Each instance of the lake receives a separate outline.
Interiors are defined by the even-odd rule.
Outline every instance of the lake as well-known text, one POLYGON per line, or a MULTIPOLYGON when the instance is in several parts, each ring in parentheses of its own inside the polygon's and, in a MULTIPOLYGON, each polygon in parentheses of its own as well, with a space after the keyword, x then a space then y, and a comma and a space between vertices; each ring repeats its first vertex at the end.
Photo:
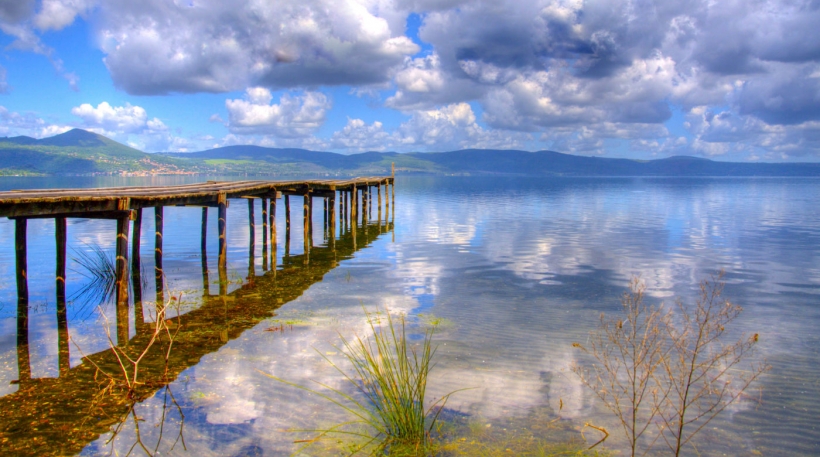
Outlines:
MULTIPOLYGON (((143 394, 129 403, 105 395, 106 378, 88 365, 95 359, 105 372, 116 372, 117 364, 94 354, 108 351, 117 334, 115 305, 101 298, 78 259, 99 252, 114 255, 114 221, 69 219, 68 228, 67 320, 70 344, 57 332, 54 223, 46 218, 28 222, 30 381, 19 384, 13 221, 0 220, 0 385, 0 454, 144 455, 146 451, 167 455, 274 456, 297 452, 313 434, 291 430, 327 428, 346 419, 342 411, 316 396, 265 377, 265 372, 300 385, 345 388, 345 380, 323 357, 346 366, 338 348, 342 337, 368 334, 364 309, 406 315, 410 337, 416 341, 435 323, 436 364, 432 371, 428 395, 432 400, 458 388, 441 415, 470 454, 523 453, 542 443, 597 441, 601 434, 584 423, 607 429, 611 435, 603 445, 610 450, 626 449, 618 423, 569 369, 580 355, 573 342, 586 343, 601 314, 616 315, 630 279, 637 275, 646 283, 647 304, 692 303, 698 297, 699 282, 722 268, 726 272, 724 296, 745 309, 727 332, 726 343, 757 332, 761 338, 749 360, 766 361, 772 368, 694 439, 700 455, 820 455, 820 219, 820 178, 567 178, 396 177, 396 200, 389 213, 358 228, 355 248, 349 232, 340 228, 332 250, 321 227, 321 205, 314 205, 313 250, 303 253, 301 219, 294 208, 293 241, 285 253, 284 205, 278 204, 276 270, 262 263, 262 222, 257 222, 253 255, 249 251, 247 203, 234 200, 228 211, 228 295, 219 297, 216 279, 216 213, 210 212, 207 277, 203 277, 199 238, 200 208, 166 208, 163 261, 170 321, 184 322, 164 372, 156 362, 146 362, 143 394)), ((141 238, 141 305, 130 307, 129 338, 150 333, 155 307, 153 211, 145 210, 141 238)), ((214 177, 110 178, 1 178, 0 189, 184 184, 214 177)), ((334 443, 313 445, 301 451, 305 455, 335 455, 334 443)))

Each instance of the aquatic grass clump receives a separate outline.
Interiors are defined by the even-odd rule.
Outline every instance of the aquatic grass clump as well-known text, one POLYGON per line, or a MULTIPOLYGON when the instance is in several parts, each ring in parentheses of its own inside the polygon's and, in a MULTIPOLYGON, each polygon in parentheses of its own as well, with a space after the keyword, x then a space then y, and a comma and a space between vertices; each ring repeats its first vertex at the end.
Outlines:
POLYGON ((341 337, 342 347, 336 347, 353 367, 351 374, 323 354, 319 353, 332 367, 339 371, 353 388, 354 394, 349 394, 321 383, 316 383, 329 391, 325 393, 287 381, 269 374, 264 374, 278 381, 315 394, 350 412, 356 419, 322 430, 310 430, 321 433, 311 440, 301 441, 310 444, 329 434, 349 435, 360 438, 365 438, 363 442, 350 446, 351 454, 366 450, 375 453, 389 451, 391 455, 425 455, 431 443, 430 437, 440 413, 450 396, 457 391, 449 393, 425 408, 425 397, 429 373, 433 365, 432 360, 437 350, 431 345, 435 327, 428 328, 419 348, 408 343, 404 316, 399 317, 398 322, 386 311, 386 325, 381 325, 380 316, 364 310, 371 333, 367 338, 357 337, 351 340, 341 337), (363 431, 354 427, 363 425, 370 430, 363 431))
MULTIPOLYGON (((86 244, 87 250, 72 249, 75 255, 72 259, 80 268, 70 270, 88 279, 86 284, 70 298, 70 300, 84 302, 91 305, 90 310, 96 309, 97 305, 109 303, 114 296, 116 289, 116 265, 114 257, 96 244, 86 244)), ((89 310, 85 317, 90 314, 89 310)))

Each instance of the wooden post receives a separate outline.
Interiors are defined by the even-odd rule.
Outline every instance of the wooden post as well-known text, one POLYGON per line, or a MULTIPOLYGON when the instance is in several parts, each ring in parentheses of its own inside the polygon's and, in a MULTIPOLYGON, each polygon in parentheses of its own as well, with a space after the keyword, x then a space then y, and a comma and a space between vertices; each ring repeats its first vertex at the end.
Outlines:
POLYGON ((312 221, 313 211, 313 194, 309 192, 308 199, 308 241, 311 248, 313 245, 313 225, 312 221))
POLYGON ((358 209, 357 206, 357 200, 359 199, 359 195, 356 189, 356 185, 353 183, 353 189, 350 193, 350 223, 351 227, 356 227, 356 217, 357 217, 356 213, 358 209))
MULTIPOLYGON (((116 282, 117 336, 117 344, 120 346, 127 344, 129 334, 128 297, 128 248, 130 225, 130 216, 126 216, 117 218, 116 261, 116 282)), ((130 199, 124 198, 119 200, 118 205, 118 210, 123 211, 130 209, 130 199)))
POLYGON ((154 252, 155 268, 156 309, 159 310, 164 304, 164 285, 163 262, 163 243, 164 215, 162 206, 158 206, 154 208, 155 224, 155 248, 154 252))
MULTIPOLYGON (((277 242, 276 219, 276 190, 270 200, 269 221, 270 239, 272 247, 275 252, 277 242)), ((275 268, 276 262, 275 255, 272 260, 274 269, 275 268)))
POLYGON ((336 193, 334 190, 328 200, 329 214, 329 244, 331 249, 335 251, 336 224, 336 193))
POLYGON ((349 192, 343 189, 340 194, 340 222, 341 232, 344 233, 346 229, 349 207, 348 198, 349 192))
POLYGON ((274 272, 274 276, 276 274, 277 262, 277 243, 276 220, 276 205, 277 193, 274 188, 274 193, 270 200, 269 219, 271 250, 271 268, 274 272))
POLYGON ((249 257, 248 280, 252 281, 255 276, 255 199, 249 198, 248 201, 249 235, 249 257))
POLYGON ((56 263, 56 304, 58 343, 58 363, 59 373, 61 376, 67 373, 70 368, 69 355, 69 346, 66 303, 66 256, 67 234, 67 226, 65 218, 55 218, 56 263))
POLYGON ((208 297, 210 286, 207 253, 207 234, 208 212, 208 207, 202 207, 201 224, 201 267, 203 279, 203 295, 208 297))
POLYGON ((304 252, 306 256, 310 248, 309 246, 310 228, 311 223, 310 218, 310 195, 307 191, 303 197, 303 228, 304 252))
POLYGON ((144 315, 142 303, 141 259, 141 228, 143 216, 143 212, 142 208, 134 209, 135 213, 132 241, 131 270, 131 278, 132 292, 134 296, 134 319, 135 333, 140 334, 144 329, 144 315))
POLYGON ((286 195, 285 196, 285 200, 286 226, 286 230, 289 231, 290 229, 291 216, 290 207, 290 195, 288 194, 286 195))
POLYGON ((377 189, 377 199, 378 211, 377 209, 378 216, 378 220, 379 226, 381 226, 382 214, 382 203, 381 192, 382 184, 381 180, 378 184, 377 189))
POLYGON ((329 219, 328 214, 329 216, 328 210, 328 200, 327 196, 322 198, 323 202, 323 230, 326 234, 328 230, 328 221, 329 219))
POLYGON ((369 219, 369 209, 368 205, 369 201, 368 197, 369 193, 369 184, 366 187, 362 189, 362 193, 361 197, 362 201, 362 225, 366 227, 366 225, 369 219))
POLYGON ((268 203, 266 197, 261 197, 262 219, 263 223, 262 240, 262 266, 263 272, 268 270, 268 225, 268 203))
POLYGON ((286 258, 289 257, 290 253, 291 230, 290 225, 290 195, 286 194, 284 197, 285 209, 286 229, 285 250, 284 255, 286 258))
POLYGON ((17 296, 17 346, 18 368, 18 379, 21 385, 31 379, 28 327, 28 303, 29 299, 27 277, 27 218, 15 219, 15 244, 16 266, 17 296))
POLYGON ((227 194, 224 192, 219 192, 217 196, 218 210, 218 225, 219 247, 219 254, 218 263, 220 296, 224 297, 227 293, 227 208, 228 204, 227 199, 227 194))

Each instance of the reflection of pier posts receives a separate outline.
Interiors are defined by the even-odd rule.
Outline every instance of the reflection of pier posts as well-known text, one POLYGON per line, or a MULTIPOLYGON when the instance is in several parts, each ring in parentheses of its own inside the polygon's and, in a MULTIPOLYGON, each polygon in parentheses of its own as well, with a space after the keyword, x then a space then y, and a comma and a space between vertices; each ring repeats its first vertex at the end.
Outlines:
POLYGON ((131 262, 131 277, 132 291, 134 298, 134 319, 135 333, 140 334, 143 329, 144 319, 142 301, 141 261, 140 254, 142 216, 142 208, 134 210, 135 216, 133 228, 131 262))
POLYGON ((154 208, 155 216, 155 248, 154 252, 155 268, 155 312, 158 312, 164 304, 164 293, 163 252, 163 243, 164 215, 162 206, 158 206, 154 208))
POLYGON ((227 240, 226 236, 227 226, 227 209, 228 205, 226 192, 219 192, 217 200, 218 208, 218 226, 219 248, 218 268, 220 296, 227 295, 227 240))
POLYGON ((58 366, 60 375, 66 374, 70 370, 69 353, 69 347, 66 304, 66 256, 67 232, 66 219, 63 217, 55 218, 56 263, 56 304, 58 343, 58 366))
POLYGON ((18 368, 18 378, 21 384, 31 379, 28 331, 28 301, 29 299, 27 277, 27 219, 23 218, 15 219, 15 244, 16 266, 17 298, 17 346, 18 368))
POLYGON ((262 268, 263 272, 268 270, 268 203, 266 197, 261 197, 262 220, 263 224, 262 237, 262 268))
POLYGON ((128 302, 128 245, 130 226, 130 220, 131 212, 127 211, 130 205, 130 200, 127 198, 121 198, 118 203, 118 211, 125 211, 124 215, 117 216, 116 259, 116 303, 117 325, 117 345, 123 345, 128 341, 129 331, 128 302))
POLYGON ((249 255, 248 278, 251 281, 255 275, 255 199, 252 198, 248 198, 248 209, 249 231, 249 255))
POLYGON ((205 296, 209 296, 209 289, 210 285, 207 255, 207 233, 208 211, 208 207, 202 207, 201 224, 201 267, 203 279, 203 291, 205 296))

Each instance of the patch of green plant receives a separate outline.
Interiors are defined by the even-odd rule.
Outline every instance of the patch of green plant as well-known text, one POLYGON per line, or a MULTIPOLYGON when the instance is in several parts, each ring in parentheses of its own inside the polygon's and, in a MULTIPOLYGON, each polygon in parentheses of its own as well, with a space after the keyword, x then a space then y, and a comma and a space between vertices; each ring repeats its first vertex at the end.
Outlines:
POLYGON ((341 336, 342 346, 333 346, 343 354, 353 368, 352 372, 345 371, 325 354, 319 353, 332 367, 339 371, 351 387, 353 394, 316 382, 322 387, 321 391, 300 385, 269 374, 264 374, 282 383, 313 393, 345 410, 353 416, 352 420, 319 430, 306 430, 320 433, 315 437, 304 441, 308 446, 324 438, 353 438, 354 442, 342 439, 351 455, 360 452, 375 454, 384 453, 391 455, 427 455, 431 449, 431 432, 435 429, 438 417, 453 391, 425 408, 425 398, 428 376, 436 350, 431 343, 435 328, 428 328, 420 347, 412 346, 407 339, 405 318, 401 315, 396 322, 389 313, 384 312, 385 318, 380 318, 365 310, 371 334, 364 338, 358 336, 351 341, 341 336))
POLYGON ((426 326, 435 327, 440 329, 453 327, 455 323, 451 320, 446 318, 440 317, 430 313, 419 313, 417 316, 419 320, 422 324, 426 326))

